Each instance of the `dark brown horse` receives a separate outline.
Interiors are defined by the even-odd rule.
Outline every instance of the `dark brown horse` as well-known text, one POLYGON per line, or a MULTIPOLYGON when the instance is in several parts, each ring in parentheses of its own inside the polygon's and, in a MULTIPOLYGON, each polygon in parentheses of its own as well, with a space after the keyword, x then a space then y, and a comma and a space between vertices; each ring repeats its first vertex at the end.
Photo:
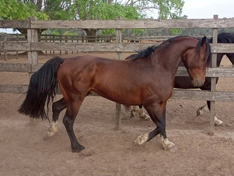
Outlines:
POLYGON ((150 140, 160 133, 164 148, 172 150, 176 148, 174 144, 167 139, 165 119, 166 104, 172 93, 174 80, 179 64, 183 62, 191 78, 191 81, 194 86, 202 86, 205 80, 206 68, 210 62, 210 46, 205 36, 200 39, 187 36, 180 36, 168 40, 158 46, 152 46, 134 55, 129 56, 127 60, 115 60, 90 56, 82 56, 70 58, 64 58, 56 57, 48 61, 36 72, 31 77, 26 98, 19 109, 19 112, 34 118, 49 119, 45 110, 46 101, 48 106, 49 102, 53 99, 56 93, 56 88, 58 84, 64 97, 58 101, 53 103, 52 107, 53 115, 53 122, 48 134, 53 136, 57 129, 56 126, 59 114, 63 109, 67 108, 63 121, 71 143, 72 152, 79 152, 85 148, 78 142, 73 129, 73 125, 81 104, 86 96, 92 91, 108 99, 127 106, 136 105, 145 107, 156 127, 152 132, 139 136, 135 141, 136 144, 142 144, 150 140))

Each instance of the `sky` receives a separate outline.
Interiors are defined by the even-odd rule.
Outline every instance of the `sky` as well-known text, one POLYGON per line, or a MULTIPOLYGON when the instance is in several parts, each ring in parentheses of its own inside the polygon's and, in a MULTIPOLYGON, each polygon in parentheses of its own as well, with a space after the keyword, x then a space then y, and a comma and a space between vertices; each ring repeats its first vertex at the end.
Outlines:
POLYGON ((184 0, 185 3, 183 8, 182 15, 187 15, 188 17, 188 19, 208 19, 213 18, 213 15, 218 15, 218 18, 225 18, 223 17, 229 18, 234 17, 234 0, 184 0))

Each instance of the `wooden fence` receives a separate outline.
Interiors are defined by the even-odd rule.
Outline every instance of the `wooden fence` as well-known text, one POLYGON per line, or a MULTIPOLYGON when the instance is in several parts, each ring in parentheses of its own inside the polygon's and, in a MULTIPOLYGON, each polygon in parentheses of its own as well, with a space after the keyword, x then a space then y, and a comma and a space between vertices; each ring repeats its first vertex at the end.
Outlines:
MULTIPOLYGON (((115 43, 116 41, 116 36, 95 36, 97 37, 91 36, 70 35, 61 35, 43 34, 39 34, 38 42, 42 42, 51 43, 57 42, 64 43, 70 42, 79 43, 91 42, 110 43, 115 43)), ((148 43, 154 43, 154 44, 162 42, 173 36, 123 36, 122 38, 122 42, 126 43, 137 43, 141 42, 148 43)), ((6 41, 16 42, 20 43, 21 42, 27 42, 27 34, 2 34, 2 39, 6 41)), ((55 55, 55 51, 48 50, 44 50, 44 54, 51 54, 55 55)), ((7 58, 8 52, 12 55, 12 50, 9 51, 9 50, 4 52, 4 57, 6 61, 8 57, 7 58)), ((63 52, 68 55, 69 51, 62 51, 60 49, 59 53, 61 56, 63 52)), ((19 55, 19 50, 15 51, 13 50, 14 51, 16 55, 16 59, 18 59, 19 55)), ((71 55, 72 54, 77 53, 79 52, 77 51, 70 51, 71 55)))
MULTIPOLYGON (((117 53, 117 59, 121 59, 121 54, 124 52, 132 52, 143 49, 150 45, 146 43, 124 43, 121 30, 123 29, 166 28, 213 28, 213 42, 211 45, 213 55, 212 60, 212 68, 207 69, 207 77, 212 77, 212 84, 211 91, 191 90, 183 90, 175 89, 172 98, 177 99, 202 100, 211 100, 210 131, 212 135, 214 131, 215 101, 234 101, 234 92, 228 92, 216 91, 216 77, 234 77, 234 68, 216 68, 217 53, 234 53, 234 44, 223 44, 217 43, 217 28, 234 28, 234 19, 218 19, 217 14, 213 19, 195 20, 137 20, 107 20, 103 21, 97 20, 75 21, 64 21, 60 20, 54 21, 42 21, 31 18, 27 20, 0 20, 0 28, 18 28, 27 29, 27 42, 22 42, 8 41, 4 38, 1 39, 0 44, 0 51, 5 52, 12 50, 13 47, 15 51, 27 51, 27 53, 29 63, 20 63, 16 64, 8 63, 0 63, 0 72, 25 72, 32 73, 38 70, 42 66, 38 62, 38 58, 37 51, 43 51, 47 50, 56 51, 101 52, 113 52, 117 53), (71 28, 88 29, 96 29, 98 25, 98 29, 116 29, 116 42, 112 43, 94 43, 72 42, 61 43, 59 42, 49 43, 45 41, 38 41, 38 29, 51 29, 62 28, 66 29, 71 28)), ((0 93, 23 93, 27 91, 27 85, 14 85, 0 85, 0 93)), ((116 107, 117 111, 116 126, 119 129, 121 122, 119 115, 121 105, 117 104, 116 107)), ((181 76, 188 75, 185 68, 179 68, 176 76, 181 76)))

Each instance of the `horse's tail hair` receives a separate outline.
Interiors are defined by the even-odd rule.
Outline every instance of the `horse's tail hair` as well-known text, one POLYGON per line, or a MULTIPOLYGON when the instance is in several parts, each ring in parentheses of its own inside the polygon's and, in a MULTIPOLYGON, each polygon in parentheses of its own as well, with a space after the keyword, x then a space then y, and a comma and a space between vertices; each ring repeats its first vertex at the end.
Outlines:
POLYGON ((49 60, 36 72, 32 75, 29 84, 28 90, 26 93, 26 97, 25 99, 18 110, 19 112, 23 114, 28 115, 32 118, 37 118, 48 119, 47 115, 48 111, 48 107, 51 100, 52 102, 56 94, 58 85, 57 76, 57 71, 61 63, 65 60, 59 57, 55 57, 55 58, 49 60), (47 113, 46 113, 45 108, 46 101, 47 101, 47 113))

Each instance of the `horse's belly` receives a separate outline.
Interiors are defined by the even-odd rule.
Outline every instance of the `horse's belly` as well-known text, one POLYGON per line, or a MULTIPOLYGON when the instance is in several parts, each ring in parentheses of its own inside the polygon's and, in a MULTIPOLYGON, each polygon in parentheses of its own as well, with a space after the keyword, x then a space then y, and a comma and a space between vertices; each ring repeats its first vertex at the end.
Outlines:
POLYGON ((105 92, 105 89, 100 90, 97 89, 92 91, 96 92, 99 95, 110 100, 121 104, 128 105, 141 105, 142 103, 140 96, 141 97, 138 93, 131 92, 127 93, 123 91, 106 90, 105 92))

